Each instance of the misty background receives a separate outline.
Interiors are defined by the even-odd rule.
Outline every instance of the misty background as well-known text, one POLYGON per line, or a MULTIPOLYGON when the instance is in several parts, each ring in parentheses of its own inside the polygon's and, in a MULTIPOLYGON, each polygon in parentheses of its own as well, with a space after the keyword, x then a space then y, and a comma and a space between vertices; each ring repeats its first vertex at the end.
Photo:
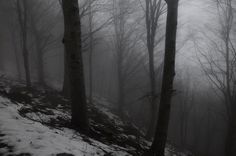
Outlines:
MULTIPOLYGON (((179 8, 179 18, 177 42, 177 58, 176 65, 175 90, 172 102, 171 116, 168 139, 171 143, 183 150, 188 150, 199 156, 224 156, 224 150, 227 127, 226 110, 222 94, 211 81, 205 70, 207 57, 213 55, 209 53, 213 47, 209 38, 219 43, 215 32, 220 26, 220 19, 216 4, 209 0, 181 0, 179 8)), ((117 38, 116 25, 115 21, 117 10, 112 2, 108 0, 96 0, 93 5, 94 9, 92 26, 93 34, 93 51, 91 56, 89 52, 89 40, 88 35, 91 33, 89 29, 89 18, 86 12, 86 1, 81 1, 82 36, 83 44, 83 58, 87 96, 89 96, 90 84, 89 79, 92 79, 92 93, 94 97, 101 97, 106 99, 116 108, 119 102, 119 78, 117 72, 119 57, 116 49, 117 38), (92 78, 90 76, 92 70, 92 78)), ((149 102, 149 93, 150 87, 148 65, 148 55, 145 37, 145 23, 143 6, 143 2, 138 0, 131 0, 125 5, 128 12, 124 17, 125 27, 124 27, 127 52, 123 54, 122 59, 121 67, 125 74, 123 79, 124 93, 123 101, 125 113, 129 118, 143 133, 147 132, 150 125, 151 112, 152 108, 149 102)), ((31 0, 29 3, 30 18, 34 24, 29 26, 28 41, 29 60, 31 77, 33 82, 37 83, 39 79, 39 70, 37 46, 41 46, 42 52, 43 76, 46 86, 60 91, 63 89, 64 77, 64 48, 62 43, 64 31, 63 16, 60 4, 58 0, 52 0, 48 1, 40 0, 31 0), (38 38, 34 35, 37 31, 38 38), (37 45, 40 39, 41 45, 37 45)), ((18 19, 13 0, 0 0, 0 71, 9 77, 23 81, 25 80, 23 62, 20 48, 22 44, 20 40, 18 19)), ((154 51, 156 85, 157 95, 160 94, 162 73, 164 48, 165 20, 165 13, 160 18, 156 37, 159 42, 156 46, 154 51)), ((233 23, 232 40, 235 44, 235 23, 233 23)))

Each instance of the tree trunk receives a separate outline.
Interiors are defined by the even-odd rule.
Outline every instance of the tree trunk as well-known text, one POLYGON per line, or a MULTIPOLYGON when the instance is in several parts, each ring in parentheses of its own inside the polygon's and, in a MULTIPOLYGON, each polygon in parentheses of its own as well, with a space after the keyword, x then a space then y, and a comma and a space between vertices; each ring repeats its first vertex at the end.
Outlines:
POLYGON ((44 69, 43 58, 44 54, 43 56, 43 51, 41 49, 41 40, 39 39, 39 35, 36 29, 36 27, 34 27, 34 33, 36 40, 36 45, 37 61, 37 66, 38 70, 37 68, 38 78, 38 83, 43 86, 47 85, 45 84, 44 73, 44 69))
POLYGON ((168 127, 170 115, 171 105, 171 98, 173 91, 173 84, 175 73, 175 64, 176 42, 177 23, 178 13, 178 0, 166 0, 168 8, 167 16, 166 35, 165 51, 164 66, 161 95, 159 113, 158 115, 157 126, 153 143, 149 152, 149 155, 158 156, 164 156, 165 147, 167 139, 168 131, 168 127))
POLYGON ((155 46, 156 36, 156 32, 158 28, 158 22, 161 15, 162 9, 161 11, 162 1, 160 0, 146 0, 146 8, 145 12, 146 18, 146 26, 147 36, 146 41, 147 39, 147 45, 149 60, 149 69, 150 89, 150 121, 149 126, 147 131, 146 136, 147 139, 151 139, 153 136, 155 132, 155 126, 157 115, 157 111, 156 92, 156 81, 155 74, 154 55, 155 46))
POLYGON ((71 121, 74 126, 78 129, 83 131, 88 129, 87 107, 84 81, 83 64, 82 60, 81 35, 81 28, 79 10, 78 1, 76 0, 62 0, 62 4, 64 17, 64 26, 65 32, 63 41, 64 41, 66 56, 67 65, 68 65, 69 84, 71 96, 72 116, 71 121))
MULTIPOLYGON (((16 65, 17 73, 18 80, 21 80, 21 67, 19 58, 17 53, 17 49, 14 50, 15 55, 15 59, 16 63, 15 61, 16 65)), ((15 45, 14 44, 14 46, 15 46, 15 45)))
POLYGON ((34 20, 32 18, 31 23, 31 24, 35 38, 36 42, 35 45, 36 43, 36 47, 37 61, 37 65, 38 83, 43 86, 47 85, 45 83, 44 73, 44 69, 43 56, 44 56, 43 51, 41 47, 42 43, 41 44, 42 40, 41 38, 40 40, 40 35, 38 31, 37 30, 34 20))
POLYGON ((153 136, 155 132, 155 127, 157 114, 157 110, 156 95, 156 81, 155 77, 154 60, 154 43, 153 43, 148 47, 149 55, 149 70, 150 86, 150 110, 151 116, 148 130, 146 134, 146 138, 149 139, 151 139, 153 136))
POLYGON ((236 108, 235 103, 231 103, 231 114, 229 116, 229 120, 228 124, 226 140, 225 149, 226 156, 231 156, 236 155, 236 108))
POLYGON ((12 33, 12 41, 14 49, 15 61, 16 68, 17 72, 17 76, 18 80, 21 80, 21 76, 22 78, 21 73, 21 68, 20 59, 18 55, 18 48, 17 43, 18 45, 17 39, 17 35, 15 34, 16 32, 15 33, 13 29, 11 33, 12 33))
POLYGON ((67 58, 66 54, 67 55, 65 51, 64 52, 64 74, 63 87, 62 91, 63 95, 67 98, 70 98, 70 85, 69 78, 68 73, 69 75, 68 67, 67 58))
POLYGON ((152 139, 153 135, 154 136, 156 124, 157 116, 157 105, 156 100, 155 100, 151 98, 150 101, 151 101, 150 104, 151 104, 150 109, 150 116, 151 114, 150 118, 150 122, 149 125, 145 138, 149 140, 152 139))
POLYGON ((31 86, 30 71, 28 55, 27 42, 27 17, 28 19, 27 14, 27 4, 26 0, 23 0, 22 4, 21 6, 21 2, 19 0, 17 1, 17 5, 19 20, 22 36, 22 48, 23 54, 24 66, 25 72, 26 84, 29 89, 31 86), (22 14, 23 12, 23 16, 22 14))
MULTIPOLYGON (((89 52, 90 50, 89 55, 89 103, 92 103, 93 95, 93 59, 92 61, 93 53, 93 49, 92 45, 93 47, 92 43, 93 45, 92 40, 90 43, 90 48, 89 52)), ((93 39, 89 39, 91 40, 93 39)))
POLYGON ((24 65, 26 79, 26 83, 28 88, 32 87, 31 86, 30 72, 29 65, 28 55, 28 51, 26 47, 26 43, 25 42, 26 38, 24 39, 23 40, 23 51, 24 65))
POLYGON ((93 36, 93 21, 92 6, 92 1, 90 0, 89 5, 89 102, 92 103, 93 93, 93 39, 94 41, 93 36))
POLYGON ((118 76, 118 107, 119 107, 118 109, 120 117, 123 118, 124 116, 124 101, 125 97, 124 90, 124 82, 122 78, 121 73, 119 73, 118 76))
MULTIPOLYGON (((38 81, 40 85, 45 86, 46 84, 45 85, 44 74, 44 70, 43 57, 43 53, 37 45, 37 49, 38 63, 38 81)), ((38 44, 37 42, 36 44, 38 44)))
POLYGON ((122 62, 123 54, 121 50, 122 50, 121 46, 119 49, 118 47, 117 58, 118 56, 117 61, 117 66, 118 82, 118 112, 121 118, 125 117, 124 116, 124 102, 125 96, 124 91, 125 93, 124 86, 124 80, 123 80, 124 78, 122 70, 122 62))

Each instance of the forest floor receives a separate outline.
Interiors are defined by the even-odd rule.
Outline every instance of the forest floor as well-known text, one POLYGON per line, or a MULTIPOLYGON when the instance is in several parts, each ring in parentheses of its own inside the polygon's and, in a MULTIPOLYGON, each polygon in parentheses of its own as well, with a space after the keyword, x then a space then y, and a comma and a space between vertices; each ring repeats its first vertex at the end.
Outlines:
MULTIPOLYGON (((33 155, 40 156, 45 156, 49 155, 56 156, 130 156, 128 155, 138 156, 148 149, 150 142, 146 141, 143 135, 134 124, 128 121, 124 122, 116 115, 109 102, 102 98, 94 97, 93 104, 89 105, 88 111, 89 115, 90 133, 86 135, 78 133, 70 124, 70 108, 69 101, 61 96, 59 93, 51 89, 43 89, 38 87, 29 91, 24 86, 24 84, 15 81, 11 81, 5 78, 1 78, 0 81, 0 156, 29 156, 33 155)), ((166 156, 186 156, 171 146, 166 147, 166 156)))

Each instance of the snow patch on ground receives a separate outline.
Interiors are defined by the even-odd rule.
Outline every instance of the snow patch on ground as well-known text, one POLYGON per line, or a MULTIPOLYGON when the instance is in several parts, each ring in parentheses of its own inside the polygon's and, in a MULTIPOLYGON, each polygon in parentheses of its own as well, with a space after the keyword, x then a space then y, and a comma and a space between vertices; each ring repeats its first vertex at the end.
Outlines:
POLYGON ((38 122, 33 121, 22 117, 18 114, 18 110, 20 110, 23 105, 19 104, 14 104, 7 99, 0 96, 0 132, 6 136, 1 137, 1 142, 5 143, 14 147, 13 152, 7 154, 12 154, 29 153, 36 156, 42 156, 55 155, 61 153, 67 153, 72 154, 76 156, 101 156, 107 153, 113 153, 110 155, 117 156, 125 156, 130 155, 123 151, 117 151, 117 148, 103 144, 97 141, 90 139, 91 144, 83 140, 83 137, 78 133, 73 130, 67 129, 52 129, 38 122))

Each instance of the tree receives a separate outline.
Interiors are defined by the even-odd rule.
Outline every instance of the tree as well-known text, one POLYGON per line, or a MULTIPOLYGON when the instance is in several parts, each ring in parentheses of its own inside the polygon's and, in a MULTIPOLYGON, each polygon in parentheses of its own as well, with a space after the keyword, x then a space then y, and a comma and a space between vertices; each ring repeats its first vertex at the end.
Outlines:
MULTIPOLYGON (((102 8, 97 6, 100 6, 101 4, 94 4, 99 0, 85 0, 80 6, 80 14, 81 22, 83 19, 88 17, 88 25, 86 25, 84 26, 85 30, 89 27, 88 33, 83 33, 81 34, 82 42, 82 48, 83 52, 88 52, 89 54, 89 98, 91 103, 93 88, 92 78, 93 76, 93 70, 92 70, 94 47, 96 43, 95 40, 96 42, 95 34, 105 27, 107 25, 111 23, 111 18, 108 19, 99 25, 95 25, 94 16, 94 14, 99 12, 102 8)), ((65 97, 69 97, 70 95, 69 81, 68 74, 67 63, 65 59, 64 62, 64 76, 63 87, 62 92, 65 97)), ((61 0, 58 1, 61 3, 61 0)))
POLYGON ((80 130, 87 130, 88 127, 87 108, 85 90, 84 80, 83 63, 82 56, 81 27, 78 1, 76 0, 62 0, 62 5, 64 17, 64 27, 65 31, 63 40, 65 48, 65 54, 68 67, 69 78, 70 86, 69 85, 71 96, 71 103, 72 117, 71 121, 74 126, 80 130))
POLYGON ((34 38, 33 47, 35 47, 35 50, 37 58, 36 62, 37 66, 38 83, 43 86, 47 85, 46 84, 45 80, 44 59, 45 53, 57 43, 58 39, 52 34, 53 28, 54 30, 56 23, 57 25, 58 20, 56 17, 57 13, 53 13, 53 10, 57 1, 54 0, 49 2, 39 1, 41 2, 32 0, 28 3, 32 6, 29 9, 29 26, 30 32, 34 38))
POLYGON ((93 91, 93 78, 92 80, 93 76, 93 54, 94 42, 93 44, 94 40, 94 36, 92 32, 93 32, 93 15, 92 2, 93 4, 92 0, 89 0, 89 102, 92 103, 93 91))
POLYGON ((175 73, 175 64, 176 42, 177 23, 178 15, 178 0, 166 0, 167 6, 167 14, 166 35, 165 51, 164 66, 161 94, 160 105, 158 116, 157 125, 154 140, 148 153, 151 156, 164 156, 165 154, 165 147, 167 139, 168 131, 168 127, 170 115, 171 103, 171 98, 174 90, 173 89, 173 84, 175 73))
POLYGON ((17 48, 22 48, 21 46, 23 45, 19 44, 19 40, 20 36, 19 35, 18 25, 15 25, 12 21, 10 24, 9 31, 10 35, 11 33, 11 38, 13 49, 14 54, 15 58, 15 63, 17 72, 17 76, 18 80, 21 80, 22 75, 21 74, 21 60, 19 56, 19 49, 17 48))
POLYGON ((117 88, 118 86, 118 111, 121 116, 123 116, 124 101, 125 97, 124 80, 124 72, 122 67, 125 53, 126 51, 126 43, 125 43, 127 32, 125 28, 127 23, 126 20, 128 16, 127 3, 129 2, 125 0, 113 0, 113 16, 115 35, 115 43, 116 61, 117 67, 118 83, 117 88))
POLYGON ((211 35, 202 34, 207 40, 208 42, 204 44, 205 48, 204 50, 203 45, 195 40, 194 39, 194 43, 196 51, 200 53, 198 60, 201 66, 203 71, 213 86, 215 92, 222 101, 225 107, 226 121, 228 123, 226 140, 225 143, 225 154, 228 156, 236 154, 236 107, 235 103, 236 87, 236 46, 234 42, 235 34, 233 30, 234 18, 234 4, 232 0, 217 0, 213 2, 215 2, 218 14, 219 20, 218 27, 213 29, 211 28, 207 30, 211 35))
MULTIPOLYGON (((125 107, 127 103, 127 97, 130 92, 134 93, 133 79, 137 75, 141 68, 146 56, 141 53, 140 49, 144 49, 142 47, 138 47, 139 43, 141 42, 140 37, 141 39, 141 34, 139 30, 139 26, 137 24, 140 19, 135 17, 136 12, 134 7, 135 1, 123 0, 113 0, 112 5, 113 9, 112 10, 112 16, 114 32, 112 40, 112 45, 114 53, 114 64, 117 77, 117 109, 120 116, 124 118, 124 111, 128 111, 125 107)), ((135 84, 136 88, 139 84, 135 84)))
MULTIPOLYGON (((190 117, 192 110, 194 107, 194 103, 193 105, 194 99, 194 93, 195 95, 191 81, 191 75, 189 71, 189 69, 188 68, 184 76, 180 78, 181 79, 177 82, 176 83, 177 87, 180 90, 178 98, 179 100, 178 108, 179 110, 178 115, 180 119, 179 123, 180 129, 180 141, 181 145, 183 148, 187 148, 186 146, 188 130, 190 117)), ((196 88, 195 85, 194 88, 196 88)))
POLYGON ((20 27, 20 30, 22 38, 22 51, 24 63, 25 74, 26 82, 27 87, 30 88, 31 86, 30 70, 29 59, 29 54, 27 46, 27 38, 28 32, 27 28, 28 20, 28 11, 27 0, 17 0, 16 2, 18 18, 19 23, 20 27))
POLYGON ((148 51, 149 61, 149 69, 150 89, 150 94, 149 96, 151 108, 151 117, 149 127, 147 132, 146 137, 150 139, 153 136, 154 132, 156 119, 157 111, 157 106, 156 79, 154 60, 155 55, 154 54, 155 49, 156 45, 160 43, 162 41, 163 37, 159 37, 158 41, 156 38, 157 31, 160 27, 160 25, 159 21, 162 14, 165 13, 165 6, 163 2, 162 4, 162 0, 146 0, 145 18, 146 22, 146 31, 147 33, 146 38, 147 42, 146 43, 148 51))

